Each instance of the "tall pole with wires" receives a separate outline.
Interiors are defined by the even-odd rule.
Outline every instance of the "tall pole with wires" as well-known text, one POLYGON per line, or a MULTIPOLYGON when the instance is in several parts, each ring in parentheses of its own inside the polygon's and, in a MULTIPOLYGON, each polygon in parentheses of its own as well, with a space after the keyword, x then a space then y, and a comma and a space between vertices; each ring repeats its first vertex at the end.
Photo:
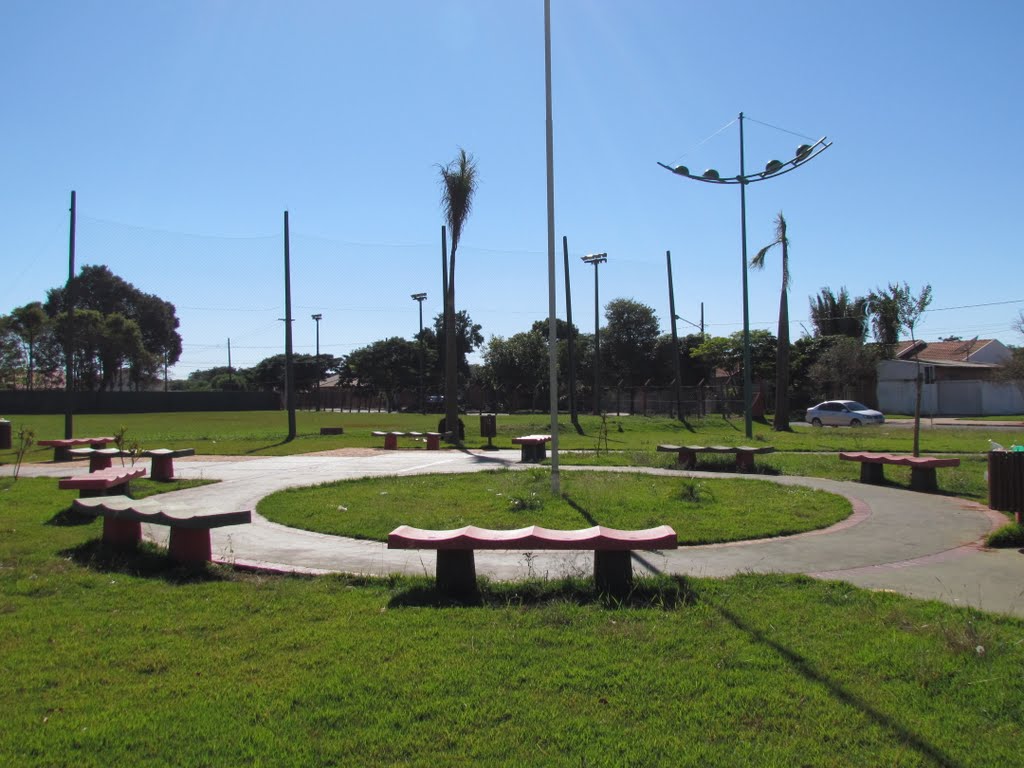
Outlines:
POLYGON ((770 160, 763 171, 747 175, 745 169, 743 115, 742 111, 738 116, 740 173, 734 177, 722 177, 716 169, 706 169, 702 175, 691 174, 685 165, 672 166, 658 162, 660 166, 678 175, 692 180, 715 184, 738 184, 740 188, 741 220, 742 292, 743 328, 743 371, 745 434, 747 438, 752 438, 752 382, 748 302, 746 214, 746 186, 751 183, 765 180, 788 173, 817 156, 833 144, 823 137, 813 144, 803 144, 798 147, 794 158, 786 162, 770 160))

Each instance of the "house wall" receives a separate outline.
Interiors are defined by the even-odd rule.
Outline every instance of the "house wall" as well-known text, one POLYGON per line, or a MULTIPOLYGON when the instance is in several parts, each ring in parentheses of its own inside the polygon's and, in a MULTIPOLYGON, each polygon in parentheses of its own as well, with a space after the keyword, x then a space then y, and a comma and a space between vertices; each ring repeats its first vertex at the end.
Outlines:
MULTIPOLYGON (((922 386, 922 414, 935 416, 972 416, 1017 414, 1024 413, 1024 395, 1016 385, 975 380, 971 381, 942 381, 922 386)), ((912 380, 880 380, 877 391, 880 409, 884 413, 896 413, 913 414, 915 405, 915 386, 912 380)))

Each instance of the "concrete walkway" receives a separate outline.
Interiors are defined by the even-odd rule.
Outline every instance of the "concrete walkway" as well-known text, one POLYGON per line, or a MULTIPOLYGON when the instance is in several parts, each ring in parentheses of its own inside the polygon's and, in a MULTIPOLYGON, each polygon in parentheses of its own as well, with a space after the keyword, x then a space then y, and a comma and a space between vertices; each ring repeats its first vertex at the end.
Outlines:
MULTIPOLYGON (((673 551, 635 553, 636 570, 716 577, 748 572, 802 573, 821 578, 844 580, 865 588, 893 590, 913 597, 937 599, 957 605, 1024 616, 1024 556, 1016 550, 985 550, 980 544, 987 533, 1005 522, 1006 517, 981 505, 956 498, 892 488, 814 478, 727 475, 827 490, 852 499, 855 514, 831 528, 788 537, 685 548, 673 551)), ((213 530, 214 557, 218 560, 285 571, 312 573, 342 572, 369 575, 433 573, 435 556, 431 551, 388 550, 384 544, 302 531, 275 524, 254 513, 258 500, 280 489, 369 476, 472 472, 501 467, 521 468, 518 451, 466 452, 450 451, 378 451, 361 455, 309 455, 264 458, 204 457, 174 462, 178 477, 221 479, 217 484, 173 492, 174 499, 226 510, 254 509, 253 524, 213 530)), ((588 574, 592 568, 592 553, 476 552, 477 573, 500 579, 588 574)), ((75 464, 24 465, 22 475, 65 476, 75 471, 75 464)), ((605 468, 601 471, 639 471, 676 476, 723 478, 722 474, 634 468, 605 468)), ((146 536, 166 544, 167 528, 147 525, 146 536)), ((563 467, 563 472, 596 468, 563 467)))

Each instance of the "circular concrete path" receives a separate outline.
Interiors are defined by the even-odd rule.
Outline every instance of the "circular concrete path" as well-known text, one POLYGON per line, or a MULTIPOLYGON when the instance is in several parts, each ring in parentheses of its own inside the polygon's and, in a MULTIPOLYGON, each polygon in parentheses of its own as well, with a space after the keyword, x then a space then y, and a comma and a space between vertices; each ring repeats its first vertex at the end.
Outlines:
MULTIPOLYGON (((763 481, 817 488, 843 495, 854 503, 854 515, 829 529, 773 539, 681 548, 673 551, 635 553, 636 570, 716 577, 744 573, 801 573, 985 610, 1024 616, 1024 556, 1016 550, 986 550, 980 545, 985 535, 1007 519, 979 504, 952 497, 817 478, 728 475, 763 481)), ((471 472, 503 467, 521 468, 518 451, 467 452, 377 451, 360 455, 310 455, 259 458, 207 457, 174 462, 178 477, 218 479, 222 482, 172 493, 176 501, 193 500, 197 505, 228 510, 253 509, 253 524, 213 530, 214 559, 242 565, 308 573, 340 572, 373 575, 396 573, 433 574, 435 554, 429 551, 389 550, 382 544, 298 530, 273 523, 255 513, 256 503, 266 495, 285 488, 370 476, 471 472)), ((592 566, 592 553, 476 552, 477 573, 500 579, 588 574, 592 566)), ((69 475, 72 464, 24 465, 22 475, 69 475)), ((605 468, 601 471, 647 471, 655 474, 723 478, 721 474, 633 468, 605 468)), ((163 543, 168 533, 164 526, 147 526, 146 536, 163 543)), ((597 467, 563 467, 564 472, 597 467)))

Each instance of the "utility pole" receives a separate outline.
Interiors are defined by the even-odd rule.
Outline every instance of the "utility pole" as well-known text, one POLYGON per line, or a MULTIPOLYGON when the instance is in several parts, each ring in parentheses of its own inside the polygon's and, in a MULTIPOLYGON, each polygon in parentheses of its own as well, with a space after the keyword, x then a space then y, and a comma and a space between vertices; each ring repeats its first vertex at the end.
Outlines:
POLYGON ((75 270, 76 216, 76 193, 73 189, 71 196, 69 248, 69 274, 66 292, 66 310, 67 322, 65 358, 65 414, 64 435, 65 439, 73 438, 74 386, 74 326, 75 290, 74 286, 75 270))
POLYGON ((228 367, 229 381, 234 382, 233 373, 232 363, 231 348, 231 341, 229 337, 227 340, 227 357, 228 367))
POLYGON ((674 296, 674 286, 670 251, 666 251, 671 325, 671 331, 674 362, 676 406, 678 419, 685 423, 685 419, 682 407, 680 351, 679 349, 674 296))
POLYGON ((578 434, 584 434, 579 422, 576 395, 576 372, 574 328, 572 320, 569 257, 567 243, 567 237, 563 236, 564 276, 566 299, 566 307, 568 331, 568 356, 569 360, 568 383, 568 400, 571 421, 578 434))
POLYGON ((290 250, 289 217, 288 211, 284 211, 284 250, 285 286, 285 397, 288 414, 288 441, 294 440, 297 433, 296 424, 294 380, 291 302, 290 279, 290 250))
POLYGON ((598 265, 607 261, 607 253, 595 253, 581 257, 585 263, 593 264, 595 269, 595 318, 594 369, 595 373, 594 390, 594 415, 601 415, 601 390, 600 363, 599 314, 600 310, 599 295, 598 265))

